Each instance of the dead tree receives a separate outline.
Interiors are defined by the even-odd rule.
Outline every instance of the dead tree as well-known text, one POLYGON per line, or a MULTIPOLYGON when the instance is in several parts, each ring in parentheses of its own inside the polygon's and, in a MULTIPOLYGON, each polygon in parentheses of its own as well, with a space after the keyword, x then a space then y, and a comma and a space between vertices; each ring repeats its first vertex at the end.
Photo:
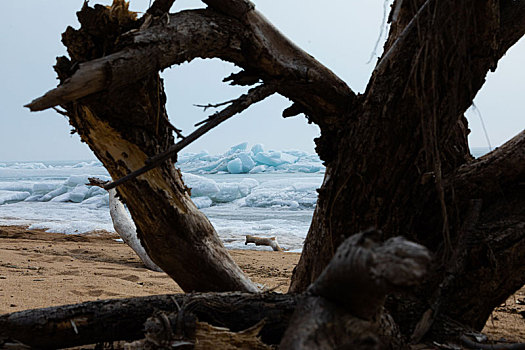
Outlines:
POLYGON ((246 0, 205 0, 207 9, 164 14, 174 1, 156 1, 153 10, 139 20, 118 2, 111 8, 86 6, 78 13, 81 29, 68 28, 62 37, 71 58, 59 58, 55 68, 62 84, 27 106, 34 111, 60 105, 76 130, 114 178, 124 178, 117 189, 127 204, 149 256, 186 291, 256 291, 256 287, 242 273, 224 249, 209 221, 195 208, 173 162, 178 151, 217 124, 276 92, 294 101, 283 116, 302 114, 322 129, 315 148, 326 166, 326 173, 305 245, 289 290, 303 293, 319 276, 346 238, 371 226, 381 229, 383 241, 401 234, 427 247, 436 257, 423 284, 388 297, 385 304, 406 339, 459 337, 451 324, 481 329, 492 310, 525 283, 525 131, 481 159, 472 159, 467 142, 468 128, 464 113, 483 84, 488 71, 496 68, 498 60, 525 34, 525 1, 505 0, 394 0, 390 17, 390 34, 364 94, 356 95, 342 80, 283 36, 246 0), (205 122, 196 132, 176 143, 172 132, 181 133, 168 122, 163 85, 157 71, 199 57, 224 59, 243 69, 225 80, 237 85, 258 85, 205 122))

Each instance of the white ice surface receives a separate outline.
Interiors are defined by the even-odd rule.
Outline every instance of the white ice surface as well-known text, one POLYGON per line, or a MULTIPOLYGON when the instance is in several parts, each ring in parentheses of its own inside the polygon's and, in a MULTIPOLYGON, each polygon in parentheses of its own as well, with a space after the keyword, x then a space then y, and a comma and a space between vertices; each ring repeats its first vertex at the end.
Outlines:
MULTIPOLYGON (((317 156, 300 151, 265 151, 262 145, 255 145, 250 148, 244 143, 235 146, 222 155, 211 155, 205 151, 194 154, 180 154, 178 166, 182 168, 184 181, 191 188, 193 202, 210 218, 227 247, 241 249, 271 249, 244 245, 244 235, 249 234, 266 237, 276 236, 283 247, 300 250, 308 229, 317 197, 316 189, 322 182, 324 169, 317 156)), ((88 177, 109 178, 106 170, 96 161, 83 162, 10 162, 0 163, 0 225, 29 225, 33 228, 42 228, 52 232, 72 234, 98 230, 114 231, 109 214, 107 193, 102 188, 85 186, 88 177)))

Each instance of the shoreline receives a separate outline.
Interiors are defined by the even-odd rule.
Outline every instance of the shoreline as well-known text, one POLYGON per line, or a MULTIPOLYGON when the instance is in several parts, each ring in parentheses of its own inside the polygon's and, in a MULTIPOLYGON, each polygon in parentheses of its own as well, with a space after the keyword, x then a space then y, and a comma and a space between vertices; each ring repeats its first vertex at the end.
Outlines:
MULTIPOLYGON (((58 233, 48 233, 43 230, 28 230, 26 226, 0 226, 0 314, 10 313, 22 310, 77 303, 96 300, 183 292, 172 279, 164 273, 147 270, 132 250, 125 243, 116 242, 117 234, 102 231, 75 235, 69 235, 58 233)), ((268 247, 269 251, 251 250, 227 250, 250 279, 264 286, 268 290, 273 289, 277 292, 286 293, 293 269, 299 260, 300 253, 274 252, 268 247)), ((514 342, 525 342, 525 318, 518 313, 525 310, 525 286, 494 310, 483 331, 493 339, 498 340, 502 338, 514 342)))

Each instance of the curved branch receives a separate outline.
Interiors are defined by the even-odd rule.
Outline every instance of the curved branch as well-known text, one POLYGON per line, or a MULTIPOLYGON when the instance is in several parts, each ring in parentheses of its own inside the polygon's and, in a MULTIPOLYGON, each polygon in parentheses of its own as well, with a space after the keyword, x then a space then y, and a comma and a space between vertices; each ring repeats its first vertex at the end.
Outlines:
POLYGON ((231 60, 239 64, 244 64, 240 46, 244 33, 244 29, 240 24, 208 11, 197 10, 181 12, 171 16, 168 24, 160 24, 147 29, 127 34, 125 40, 129 43, 126 48, 113 54, 81 64, 73 76, 56 88, 26 105, 32 111, 38 111, 73 101, 103 90, 114 90, 155 73, 174 64, 180 64, 198 57, 205 58, 217 57, 231 60))
POLYGON ((110 55, 81 64, 79 70, 61 85, 26 105, 32 111, 38 111, 79 99, 102 90, 113 90, 138 80, 167 67, 197 58, 211 58, 215 57, 234 63, 243 68, 254 72, 266 81, 279 80, 278 92, 306 107, 309 112, 315 115, 341 115, 355 99, 355 95, 345 83, 329 70, 286 38, 258 12, 250 10, 245 17, 245 23, 210 10, 192 10, 170 15, 168 23, 159 23, 146 29, 129 32, 120 39, 125 49, 110 55))

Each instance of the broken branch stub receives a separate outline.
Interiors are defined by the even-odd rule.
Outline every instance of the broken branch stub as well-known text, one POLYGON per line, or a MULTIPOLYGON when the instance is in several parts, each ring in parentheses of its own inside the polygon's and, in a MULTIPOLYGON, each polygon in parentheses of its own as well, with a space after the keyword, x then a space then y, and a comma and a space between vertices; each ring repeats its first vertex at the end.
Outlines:
POLYGON ((315 282, 308 288, 306 297, 301 300, 295 311, 289 326, 280 344, 280 349, 332 349, 336 348, 359 349, 372 349, 401 348, 402 340, 396 323, 384 309, 385 294, 397 289, 412 286, 420 282, 431 260, 430 254, 426 248, 400 237, 391 238, 384 242, 380 242, 381 232, 376 230, 369 230, 349 237, 340 245, 335 255, 315 282))
POLYGON ((308 289, 311 294, 325 297, 339 305, 343 305, 353 314, 364 319, 371 319, 375 317, 382 306, 387 293, 397 289, 413 286, 419 283, 426 272, 431 260, 430 252, 424 247, 400 237, 395 237, 383 242, 378 242, 381 232, 374 230, 369 230, 355 235, 344 241, 337 250, 336 254, 319 277, 308 289))

